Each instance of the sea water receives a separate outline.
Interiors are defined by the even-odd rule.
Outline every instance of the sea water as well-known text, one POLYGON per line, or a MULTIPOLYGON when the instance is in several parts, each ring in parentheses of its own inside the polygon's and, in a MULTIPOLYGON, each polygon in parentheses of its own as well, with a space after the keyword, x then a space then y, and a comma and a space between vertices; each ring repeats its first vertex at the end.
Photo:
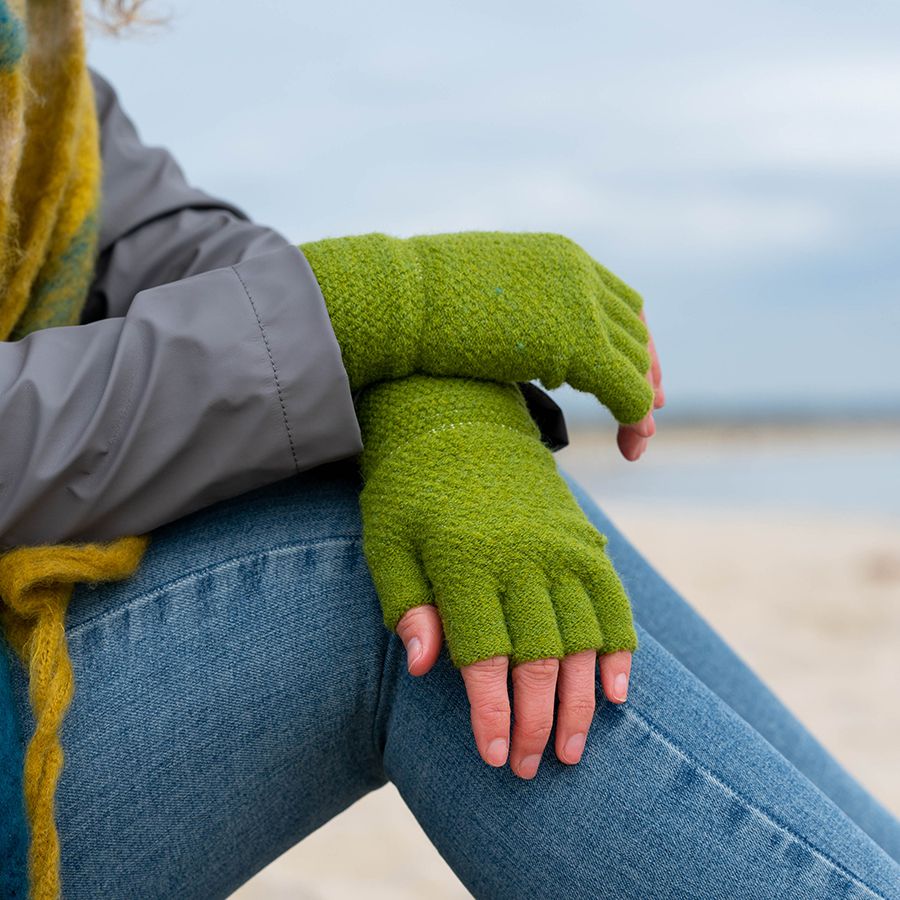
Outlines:
POLYGON ((832 441, 811 435, 808 441, 793 438, 786 447, 773 442, 760 445, 749 442, 745 448, 732 439, 725 447, 699 432, 694 441, 681 441, 671 451, 658 436, 651 440, 647 453, 638 462, 626 462, 604 448, 595 466, 583 452, 567 457, 568 447, 556 453, 557 463, 572 474, 598 498, 686 506, 749 506, 813 512, 874 514, 900 518, 900 441, 874 440, 863 432, 857 442, 845 439, 832 441))

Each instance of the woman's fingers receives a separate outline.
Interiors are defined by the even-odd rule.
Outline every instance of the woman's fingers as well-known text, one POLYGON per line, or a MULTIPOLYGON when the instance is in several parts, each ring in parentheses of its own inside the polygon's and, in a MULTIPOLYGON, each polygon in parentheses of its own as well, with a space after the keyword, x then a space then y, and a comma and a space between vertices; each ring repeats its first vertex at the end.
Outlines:
MULTIPOLYGON (((646 417, 637 423, 619 426, 617 434, 617 444, 622 455, 629 461, 635 461, 641 457, 647 448, 650 439, 655 433, 655 424, 652 410, 646 417)), ((651 332, 649 339, 648 348, 651 359, 651 364, 646 377, 654 392, 653 410, 658 409, 664 405, 665 400, 660 363, 651 332)), ((645 314, 642 309, 640 313, 640 319, 646 324, 645 314)))
MULTIPOLYGON (((514 722, 510 749, 510 705, 507 687, 508 657, 496 656, 461 668, 471 709, 471 721, 477 748, 484 761, 495 767, 504 765, 508 756, 512 772, 524 779, 532 779, 536 774, 553 725, 555 696, 559 697, 555 746, 556 755, 563 763, 574 764, 580 761, 596 708, 594 665, 597 654, 593 649, 567 655, 561 662, 556 657, 517 664, 512 670, 514 722)), ((621 703, 626 699, 632 652, 623 650, 601 655, 598 661, 604 693, 612 702, 621 703)))
POLYGON ((407 611, 398 622, 396 629, 407 651, 407 666, 410 673, 419 677, 431 669, 439 655, 443 640, 443 631, 439 614, 435 606, 429 604, 415 607, 407 611))
POLYGON ((632 432, 636 435, 641 437, 648 438, 652 437, 656 432, 655 423, 652 410, 642 419, 638 422, 628 425, 623 425, 622 428, 632 432))
MULTIPOLYGON (((654 409, 661 408, 665 402, 665 396, 662 381, 661 367, 651 331, 649 338, 648 348, 651 358, 650 376, 655 395, 654 404, 654 409)), ((643 309, 639 316, 646 326, 647 323, 643 309)))
POLYGON ((594 666, 597 654, 595 650, 590 649, 564 657, 561 661, 557 689, 559 701, 557 715, 555 746, 556 755, 563 763, 574 764, 580 760, 596 707, 594 666))
POLYGON ((558 658, 545 658, 517 664, 512 670, 514 721, 510 761, 510 765, 515 774, 524 779, 531 779, 536 775, 542 754, 552 730, 557 679, 560 663, 558 658))
MULTIPOLYGON (((515 774, 525 779, 535 777, 553 725, 555 696, 559 697, 555 746, 556 755, 563 763, 574 764, 580 760, 596 707, 595 684, 593 668, 597 653, 592 649, 565 656, 562 661, 555 658, 541 659, 519 664, 512 669, 514 724, 510 742, 511 708, 507 685, 508 657, 499 655, 460 668, 470 704, 472 729, 479 753, 486 763, 496 767, 503 766, 508 759, 515 774)), ((431 605, 421 605, 407 611, 397 625, 397 631, 407 651, 408 669, 412 675, 422 675, 430 670, 439 655, 443 640, 443 631, 437 609, 431 605)), ((598 660, 604 693, 613 703, 626 700, 632 654, 625 650, 601 655, 598 660)))
POLYGON ((619 426, 617 437, 617 445, 624 458, 630 461, 636 461, 645 451, 649 443, 649 439, 635 432, 631 426, 619 426))
POLYGON ((627 698, 628 680, 630 676, 632 653, 626 649, 600 655, 598 661, 604 693, 611 702, 619 703, 624 702, 627 698))
POLYGON ((459 668, 464 681, 471 709, 471 722, 476 745, 481 756, 489 764, 496 767, 504 765, 507 759, 509 747, 510 717, 510 704, 507 686, 508 656, 496 656, 459 668))

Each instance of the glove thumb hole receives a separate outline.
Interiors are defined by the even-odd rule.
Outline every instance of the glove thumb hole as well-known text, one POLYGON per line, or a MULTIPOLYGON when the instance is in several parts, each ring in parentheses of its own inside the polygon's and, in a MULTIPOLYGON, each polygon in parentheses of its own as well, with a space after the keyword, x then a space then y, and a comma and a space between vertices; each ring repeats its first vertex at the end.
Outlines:
POLYGON ((368 542, 365 547, 365 554, 383 613, 383 620, 389 630, 396 631, 398 622, 409 609, 426 604, 434 604, 432 593, 423 568, 414 548, 395 544, 383 544, 379 542, 368 542))

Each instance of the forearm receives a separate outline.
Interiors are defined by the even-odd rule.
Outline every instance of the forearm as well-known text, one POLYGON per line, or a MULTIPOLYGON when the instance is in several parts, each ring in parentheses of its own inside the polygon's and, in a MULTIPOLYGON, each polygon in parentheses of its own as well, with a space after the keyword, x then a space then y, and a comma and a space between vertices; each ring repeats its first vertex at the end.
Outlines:
POLYGON ((125 317, 38 331, 17 342, 0 344, 0 546, 30 545, 71 540, 102 540, 146 531, 202 507, 328 461, 357 453, 362 447, 347 380, 321 298, 301 253, 290 247, 138 293, 125 317))

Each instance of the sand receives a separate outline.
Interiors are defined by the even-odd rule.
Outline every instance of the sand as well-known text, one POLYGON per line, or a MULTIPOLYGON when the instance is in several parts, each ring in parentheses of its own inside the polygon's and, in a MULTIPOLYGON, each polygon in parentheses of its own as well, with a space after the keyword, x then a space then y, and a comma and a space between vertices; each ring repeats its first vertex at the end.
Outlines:
MULTIPOLYGON (((900 815, 900 521, 886 516, 788 512, 780 508, 732 508, 694 504, 678 506, 606 500, 602 505, 621 530, 731 645, 838 760, 895 814, 900 815)), ((421 831, 391 784, 365 797, 268 866, 233 895, 234 900, 320 898, 453 898, 470 896, 421 831)), ((596 445, 583 438, 558 457, 576 478, 596 467, 596 445)), ((673 435, 671 449, 689 452, 694 435, 673 435)), ((730 433, 704 437, 706 447, 734 439, 730 433)))

